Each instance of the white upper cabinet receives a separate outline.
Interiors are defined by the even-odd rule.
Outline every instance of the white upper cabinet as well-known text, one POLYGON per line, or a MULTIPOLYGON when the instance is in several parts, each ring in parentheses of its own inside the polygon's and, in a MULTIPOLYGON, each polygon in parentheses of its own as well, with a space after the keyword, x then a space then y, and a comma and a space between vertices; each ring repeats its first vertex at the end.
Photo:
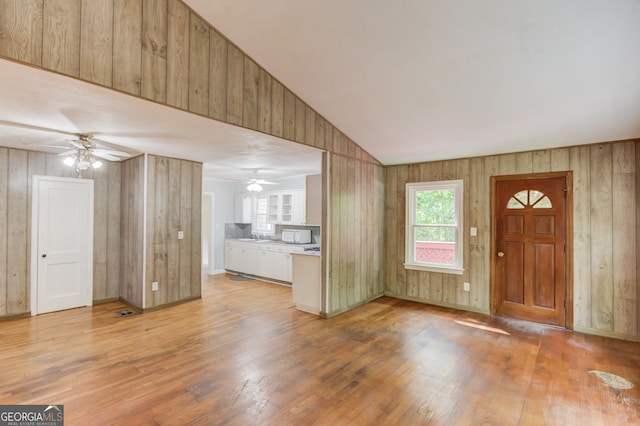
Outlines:
POLYGON ((268 196, 268 219, 270 223, 281 224, 303 224, 305 217, 305 190, 288 190, 282 191, 270 192, 268 196))

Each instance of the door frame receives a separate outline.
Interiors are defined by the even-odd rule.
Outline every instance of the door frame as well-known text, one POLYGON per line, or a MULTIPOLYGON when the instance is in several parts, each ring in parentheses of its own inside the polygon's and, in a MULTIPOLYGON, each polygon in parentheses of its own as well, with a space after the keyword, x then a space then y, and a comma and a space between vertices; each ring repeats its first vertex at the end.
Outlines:
POLYGON ((498 301, 497 302, 496 279, 496 257, 497 245, 496 240, 497 236, 496 227, 497 223, 496 204, 496 187, 498 181, 528 180, 564 177, 566 186, 565 223, 566 227, 565 278, 565 322, 564 327, 567 329, 573 329, 573 287, 574 283, 573 262, 573 171, 562 171, 558 172, 550 172, 526 174, 520 174, 497 176, 490 176, 490 231, 491 231, 489 256, 490 260, 490 314, 495 317, 498 301))
POLYGON ((93 267, 94 260, 93 253, 94 249, 93 245, 94 235, 94 180, 86 179, 61 177, 41 175, 33 175, 31 188, 32 192, 31 197, 31 245, 30 250, 31 254, 30 269, 30 302, 31 316, 38 315, 38 265, 39 257, 38 248, 39 220, 39 184, 44 181, 50 181, 64 183, 80 183, 87 186, 92 200, 88 214, 88 248, 87 246, 88 257, 87 274, 89 278, 87 283, 86 300, 86 306, 93 306, 93 267))

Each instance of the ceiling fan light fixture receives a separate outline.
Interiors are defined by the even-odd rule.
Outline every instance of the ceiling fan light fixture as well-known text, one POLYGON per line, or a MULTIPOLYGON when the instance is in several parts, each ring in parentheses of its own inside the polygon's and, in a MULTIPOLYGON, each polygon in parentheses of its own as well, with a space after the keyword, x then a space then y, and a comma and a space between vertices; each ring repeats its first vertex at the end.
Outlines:
POLYGON ((259 192, 263 189, 261 185, 255 182, 251 182, 247 187, 247 190, 253 192, 259 192))
POLYGON ((93 155, 93 153, 86 147, 79 147, 76 152, 71 155, 66 157, 63 161, 64 164, 70 167, 75 165, 78 177, 82 177, 81 172, 90 168, 97 169, 101 167, 103 163, 93 155))
POLYGON ((75 155, 73 156, 69 156, 64 159, 63 162, 65 165, 70 167, 74 165, 76 160, 76 156, 75 155))

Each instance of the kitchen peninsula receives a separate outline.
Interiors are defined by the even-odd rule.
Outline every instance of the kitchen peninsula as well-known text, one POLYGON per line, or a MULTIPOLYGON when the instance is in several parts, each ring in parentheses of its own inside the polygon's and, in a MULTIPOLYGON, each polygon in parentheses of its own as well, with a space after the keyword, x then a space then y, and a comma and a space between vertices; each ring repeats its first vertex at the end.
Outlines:
POLYGON ((225 239, 225 268, 228 272, 246 275, 286 285, 291 285, 293 272, 291 255, 308 253, 319 254, 319 245, 314 243, 302 244, 292 244, 276 240, 245 238, 225 239))

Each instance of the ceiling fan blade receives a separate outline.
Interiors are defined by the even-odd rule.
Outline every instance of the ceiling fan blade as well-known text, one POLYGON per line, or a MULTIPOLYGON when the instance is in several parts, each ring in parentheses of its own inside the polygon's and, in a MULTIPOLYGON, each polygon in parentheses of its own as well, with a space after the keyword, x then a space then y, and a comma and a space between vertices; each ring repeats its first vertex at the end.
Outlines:
POLYGON ((24 123, 21 123, 4 120, 0 120, 0 126, 4 126, 21 128, 25 129, 51 133, 55 133, 72 136, 76 136, 76 134, 72 132, 68 132, 63 130, 43 127, 24 123))
POLYGON ((49 148, 62 149, 66 149, 70 148, 68 146, 52 145, 46 145, 38 144, 37 147, 42 148, 49 148))
POLYGON ((83 144, 78 141, 72 140, 67 140, 70 144, 79 149, 86 149, 86 148, 83 144))
POLYGON ((94 142, 100 143, 102 145, 106 146, 107 148, 116 150, 121 147, 111 142, 105 141, 105 140, 93 137, 89 138, 94 142))
POLYGON ((59 156, 66 156, 78 153, 76 149, 72 149, 74 150, 70 150, 62 152, 57 154, 59 156))
POLYGON ((99 152, 97 152, 93 151, 92 154, 97 157, 98 157, 111 161, 119 161, 120 159, 120 158, 115 156, 99 152))
POLYGON ((132 155, 128 153, 127 152, 114 150, 97 148, 92 150, 93 153, 99 153, 116 156, 125 157, 129 157, 132 155))

